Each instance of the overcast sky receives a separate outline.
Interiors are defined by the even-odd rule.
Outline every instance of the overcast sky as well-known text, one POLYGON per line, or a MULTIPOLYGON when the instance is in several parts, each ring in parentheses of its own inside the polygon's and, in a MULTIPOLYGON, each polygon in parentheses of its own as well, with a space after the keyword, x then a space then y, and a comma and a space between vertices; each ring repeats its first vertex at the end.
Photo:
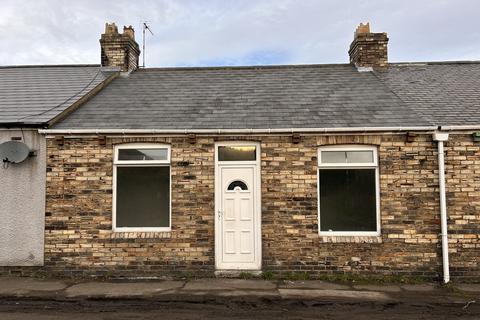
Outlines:
POLYGON ((116 22, 120 29, 125 25, 134 25, 137 41, 141 43, 141 22, 147 20, 155 35, 147 35, 146 67, 171 66, 244 65, 323 63, 348 63, 348 49, 357 23, 370 21, 373 32, 387 32, 390 39, 389 48, 389 60, 393 62, 404 61, 480 60, 480 0, 257 0, 159 0, 155 1, 121 0, 112 1, 102 0, 63 1, 57 0, 0 0, 0 36, 1 40, 0 65, 100 63, 99 37, 104 30, 105 22, 116 22))

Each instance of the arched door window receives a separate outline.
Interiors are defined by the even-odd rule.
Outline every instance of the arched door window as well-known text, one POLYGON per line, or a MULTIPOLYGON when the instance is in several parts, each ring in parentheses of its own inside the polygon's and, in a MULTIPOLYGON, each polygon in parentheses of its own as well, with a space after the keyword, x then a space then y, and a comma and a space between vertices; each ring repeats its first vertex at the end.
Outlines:
POLYGON ((231 191, 235 190, 236 187, 238 187, 243 191, 248 190, 248 188, 246 184, 242 181, 238 180, 235 180, 228 185, 227 190, 231 191))

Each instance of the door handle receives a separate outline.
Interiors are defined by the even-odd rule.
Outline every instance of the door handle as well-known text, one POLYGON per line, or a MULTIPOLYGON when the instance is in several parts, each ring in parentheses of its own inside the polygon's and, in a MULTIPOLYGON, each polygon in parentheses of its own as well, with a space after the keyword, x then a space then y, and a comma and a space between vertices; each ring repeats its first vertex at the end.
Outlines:
POLYGON ((218 219, 221 219, 222 215, 222 211, 220 210, 218 210, 218 219))

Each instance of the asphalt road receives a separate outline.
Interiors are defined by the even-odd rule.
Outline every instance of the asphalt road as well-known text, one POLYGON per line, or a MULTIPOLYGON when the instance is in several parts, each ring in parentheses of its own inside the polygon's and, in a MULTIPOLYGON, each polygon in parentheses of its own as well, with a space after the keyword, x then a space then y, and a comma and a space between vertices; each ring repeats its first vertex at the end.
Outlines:
POLYGON ((112 320, 135 319, 178 319, 182 320, 201 319, 334 319, 363 320, 386 319, 390 320, 401 319, 480 319, 480 303, 476 302, 472 303, 466 308, 459 305, 436 305, 408 303, 392 303, 388 304, 343 302, 335 303, 304 302, 298 301, 247 301, 226 303, 212 301, 208 303, 180 303, 133 301, 110 301, 106 300, 73 302, 37 301, 21 301, 9 300, 0 302, 0 320, 27 319, 43 320, 48 319, 89 320, 105 319, 112 320))

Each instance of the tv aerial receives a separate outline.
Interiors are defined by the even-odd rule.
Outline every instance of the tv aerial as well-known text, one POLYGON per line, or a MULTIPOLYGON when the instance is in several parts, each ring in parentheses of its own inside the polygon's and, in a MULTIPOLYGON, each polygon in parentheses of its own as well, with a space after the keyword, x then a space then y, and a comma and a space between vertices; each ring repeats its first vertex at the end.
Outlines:
POLYGON ((145 68, 145 56, 146 38, 146 33, 147 29, 152 36, 154 35, 152 31, 148 25, 147 26, 147 22, 143 22, 142 26, 143 44, 143 48, 142 52, 143 56, 143 66, 141 67, 145 68))

